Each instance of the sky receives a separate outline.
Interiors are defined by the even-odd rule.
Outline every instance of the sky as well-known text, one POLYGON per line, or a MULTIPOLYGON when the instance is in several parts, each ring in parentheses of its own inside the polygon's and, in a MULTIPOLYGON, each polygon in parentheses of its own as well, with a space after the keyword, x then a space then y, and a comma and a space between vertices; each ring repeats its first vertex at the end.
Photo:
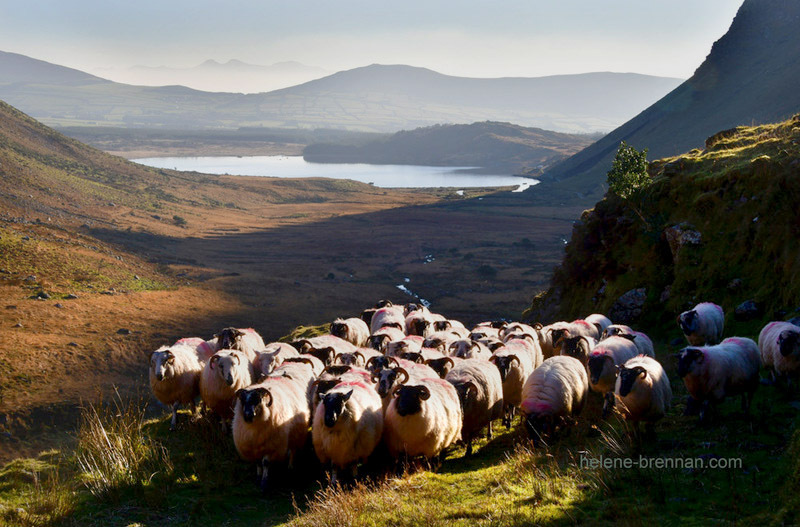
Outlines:
POLYGON ((508 0, 404 0, 398 3, 375 0, 135 0, 0 0, 0 49, 109 77, 110 70, 126 69, 136 65, 190 67, 209 59, 225 62, 231 59, 262 65, 292 60, 334 72, 375 63, 420 65, 446 74, 472 77, 533 76, 600 71, 630 72, 688 78, 709 52, 712 44, 725 33, 743 0, 508 0))

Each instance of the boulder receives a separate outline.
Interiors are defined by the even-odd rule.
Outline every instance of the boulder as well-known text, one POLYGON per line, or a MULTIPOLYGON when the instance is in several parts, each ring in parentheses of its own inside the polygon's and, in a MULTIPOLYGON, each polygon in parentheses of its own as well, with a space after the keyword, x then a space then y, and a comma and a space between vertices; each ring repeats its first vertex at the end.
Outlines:
POLYGON ((753 300, 748 300, 736 306, 734 313, 736 320, 743 321, 749 321, 760 317, 763 313, 763 309, 753 300))
POLYGON ((619 297, 612 306, 609 313, 609 318, 616 323, 621 323, 626 324, 636 321, 641 315, 646 299, 646 288, 637 288, 628 291, 619 297))
POLYGON ((679 224, 669 227, 664 230, 664 235, 669 245, 674 262, 677 262, 684 247, 689 246, 698 246, 702 244, 702 234, 694 228, 691 224, 683 222, 679 224))

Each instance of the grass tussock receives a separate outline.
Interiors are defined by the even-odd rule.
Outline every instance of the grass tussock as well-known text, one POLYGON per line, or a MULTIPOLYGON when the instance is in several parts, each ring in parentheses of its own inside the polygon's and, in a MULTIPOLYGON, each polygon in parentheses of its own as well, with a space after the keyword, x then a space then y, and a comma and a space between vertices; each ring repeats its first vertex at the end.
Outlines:
POLYGON ((164 446, 144 432, 145 405, 124 404, 118 396, 111 406, 99 407, 91 404, 83 409, 78 434, 78 444, 76 452, 76 461, 80 474, 80 479, 93 496, 103 498, 108 497, 126 487, 142 487, 149 484, 157 474, 167 475, 172 472, 173 466, 168 452, 164 446))

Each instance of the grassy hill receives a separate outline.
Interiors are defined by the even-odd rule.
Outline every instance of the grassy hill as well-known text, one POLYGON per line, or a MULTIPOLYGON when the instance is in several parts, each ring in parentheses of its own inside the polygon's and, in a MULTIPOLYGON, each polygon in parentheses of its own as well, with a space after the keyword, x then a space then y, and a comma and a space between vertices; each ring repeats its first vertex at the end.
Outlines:
POLYGON ((738 126, 781 121, 800 111, 800 91, 795 88, 800 82, 800 33, 796 30, 800 19, 800 3, 781 0, 745 0, 727 33, 715 43, 706 59, 689 79, 653 105, 594 144, 549 170, 548 177, 563 181, 563 186, 572 188, 579 187, 595 189, 596 195, 602 195, 601 187, 617 148, 623 140, 639 149, 648 148, 651 159, 673 156, 702 144, 707 137, 718 131, 738 126))
MULTIPOLYGON (((574 228, 563 263, 555 273, 549 301, 558 302, 557 317, 568 318, 585 312, 607 312, 619 296, 632 288, 646 288, 645 318, 652 326, 674 327, 674 316, 700 301, 713 301, 726 309, 726 327, 754 330, 766 321, 800 315, 800 246, 796 243, 800 232, 800 213, 797 206, 800 190, 800 115, 784 122, 725 131, 711 137, 704 148, 652 163, 649 169, 652 182, 635 204, 641 214, 640 218, 628 203, 612 196, 597 203, 593 210, 586 211, 574 228), (750 299, 762 310, 755 322, 737 326, 733 308, 750 299), (701 243, 677 243, 670 230, 677 226, 678 231, 690 230, 699 233, 701 243)), ((538 298, 534 306, 546 304, 548 299, 538 298)))
POLYGON ((319 143, 309 145, 303 150, 304 159, 315 162, 431 165, 484 167, 499 170, 508 170, 518 173, 541 169, 587 146, 591 141, 590 137, 585 135, 564 134, 535 128, 526 128, 508 123, 482 122, 465 125, 440 125, 401 132, 356 146, 319 143))
POLYGON ((145 87, 110 82, 83 73, 15 54, 0 52, 0 98, 51 126, 112 126, 190 129, 236 128, 250 126, 289 128, 333 128, 378 132, 391 132, 442 123, 467 123, 486 120, 499 120, 567 132, 590 132, 610 130, 679 84, 679 79, 620 73, 598 73, 532 78, 477 79, 446 76, 430 70, 399 65, 374 65, 341 72, 296 86, 267 93, 245 94, 203 92, 179 86, 145 87))

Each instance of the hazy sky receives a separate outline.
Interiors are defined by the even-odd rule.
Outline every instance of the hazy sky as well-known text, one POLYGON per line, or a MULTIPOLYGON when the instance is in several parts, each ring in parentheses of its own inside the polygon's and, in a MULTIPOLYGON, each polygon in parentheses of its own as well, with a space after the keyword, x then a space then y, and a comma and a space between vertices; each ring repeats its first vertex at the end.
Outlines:
POLYGON ((258 65, 291 60, 333 71, 375 63, 416 65, 455 75, 488 77, 505 76, 532 76, 593 71, 635 72, 688 78, 708 53, 713 42, 724 34, 743 0, 524 0, 504 1, 450 0, 405 0, 396 3, 377 0, 133 0, 0 0, 0 50, 15 52, 91 72, 137 65, 190 67, 212 58, 222 62, 233 58, 258 65))

